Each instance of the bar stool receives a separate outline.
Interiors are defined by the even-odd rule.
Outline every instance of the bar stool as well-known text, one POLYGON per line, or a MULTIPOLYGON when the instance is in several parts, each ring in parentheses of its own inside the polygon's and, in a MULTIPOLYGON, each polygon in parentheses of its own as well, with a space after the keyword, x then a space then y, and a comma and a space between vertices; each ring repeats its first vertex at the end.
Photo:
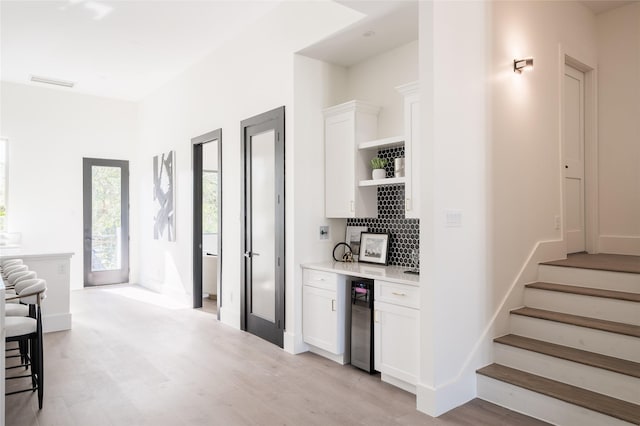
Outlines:
POLYGON ((39 408, 42 409, 43 395, 43 350, 42 327, 41 301, 46 290, 46 282, 41 279, 29 280, 27 287, 21 289, 15 297, 25 304, 35 306, 35 318, 11 316, 5 318, 6 338, 6 342, 28 342, 29 350, 24 363, 15 367, 30 367, 31 373, 27 375, 16 376, 12 376, 5 378, 9 380, 24 378, 31 378, 31 387, 6 393, 6 395, 11 395, 24 392, 33 392, 38 391, 38 398, 39 408))

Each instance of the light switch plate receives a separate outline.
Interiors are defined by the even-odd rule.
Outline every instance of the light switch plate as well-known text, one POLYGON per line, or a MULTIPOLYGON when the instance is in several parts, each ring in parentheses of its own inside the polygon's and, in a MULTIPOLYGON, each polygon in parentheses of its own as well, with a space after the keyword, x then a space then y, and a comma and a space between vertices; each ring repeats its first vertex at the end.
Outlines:
POLYGON ((445 212, 446 219, 445 224, 446 227, 461 227, 462 225, 462 210, 448 209, 445 212))

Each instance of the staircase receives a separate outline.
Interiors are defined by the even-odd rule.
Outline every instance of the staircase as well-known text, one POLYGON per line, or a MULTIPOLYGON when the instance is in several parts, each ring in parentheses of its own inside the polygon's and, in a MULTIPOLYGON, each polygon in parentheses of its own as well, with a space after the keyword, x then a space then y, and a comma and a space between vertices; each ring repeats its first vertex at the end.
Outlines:
POLYGON ((640 256, 592 255, 571 255, 566 261, 549 262, 539 266, 538 277, 540 281, 525 286, 525 306, 511 311, 510 322, 511 333, 494 339, 494 363, 478 370, 478 397, 553 424, 569 426, 640 425, 640 256))

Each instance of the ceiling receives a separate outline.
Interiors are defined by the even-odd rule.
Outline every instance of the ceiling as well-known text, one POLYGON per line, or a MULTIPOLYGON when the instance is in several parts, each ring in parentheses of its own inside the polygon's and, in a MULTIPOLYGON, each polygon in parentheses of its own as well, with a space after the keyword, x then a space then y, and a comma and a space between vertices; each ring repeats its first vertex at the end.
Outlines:
POLYGON ((75 82, 74 91, 128 100, 139 100, 206 56, 276 6, 279 1, 112 1, 90 0, 44 1, 11 1, 1 0, 0 5, 0 71, 2 80, 44 86, 29 81, 31 75, 75 82))
POLYGON ((343 66, 348 67, 358 63, 369 57, 382 53, 409 42, 418 39, 418 1, 371 1, 346 0, 337 2, 366 14, 364 18, 341 31, 302 50, 298 53, 317 59, 343 66))
MULTIPOLYGON (((1 0, 0 5, 0 76, 2 80, 49 87, 57 87, 29 81, 33 75, 47 78, 75 82, 73 91, 134 101, 140 100, 206 56, 273 9, 281 0, 136 0, 73 0, 59 1, 1 0)), ((418 38, 418 1, 336 0, 340 4, 363 13, 362 19, 332 36, 304 49, 298 53, 347 67, 373 56, 418 38)), ((633 2, 609 0, 584 0, 583 4, 597 14, 633 2)))

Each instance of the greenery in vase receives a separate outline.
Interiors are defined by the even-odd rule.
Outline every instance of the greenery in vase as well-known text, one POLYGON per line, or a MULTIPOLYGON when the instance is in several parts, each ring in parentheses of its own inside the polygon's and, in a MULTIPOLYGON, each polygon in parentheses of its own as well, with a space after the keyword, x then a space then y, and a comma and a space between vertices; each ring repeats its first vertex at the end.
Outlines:
POLYGON ((371 167, 374 169, 384 169, 388 162, 388 160, 377 157, 371 159, 371 167))

